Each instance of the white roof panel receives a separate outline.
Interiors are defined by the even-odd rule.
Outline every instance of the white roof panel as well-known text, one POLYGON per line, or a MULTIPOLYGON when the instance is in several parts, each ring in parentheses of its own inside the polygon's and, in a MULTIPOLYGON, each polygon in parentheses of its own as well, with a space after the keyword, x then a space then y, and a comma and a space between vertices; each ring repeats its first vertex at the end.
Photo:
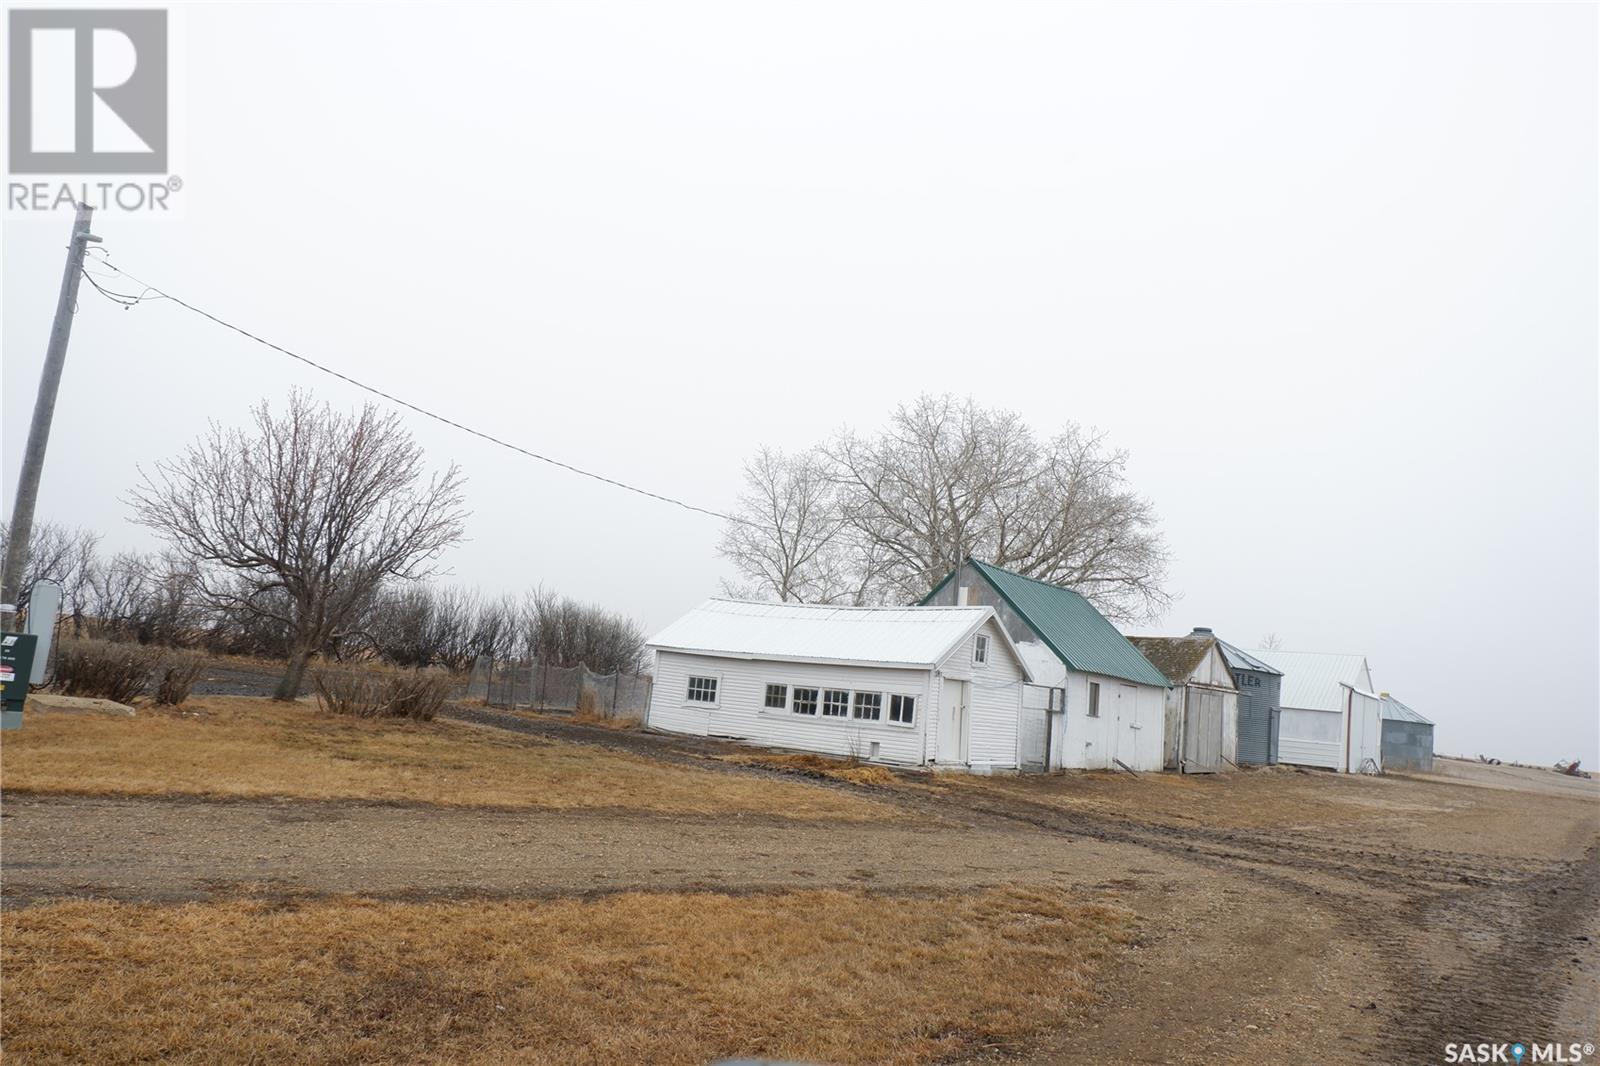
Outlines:
POLYGON ((648 641, 651 647, 740 658, 865 663, 925 667, 934 667, 994 613, 987 606, 866 608, 710 599, 674 622, 648 641))
POLYGON ((1281 651, 1274 649, 1258 649, 1249 653, 1283 673, 1280 698, 1281 706, 1289 708, 1337 711, 1344 710, 1340 685, 1346 685, 1363 691, 1369 682, 1364 655, 1281 651))

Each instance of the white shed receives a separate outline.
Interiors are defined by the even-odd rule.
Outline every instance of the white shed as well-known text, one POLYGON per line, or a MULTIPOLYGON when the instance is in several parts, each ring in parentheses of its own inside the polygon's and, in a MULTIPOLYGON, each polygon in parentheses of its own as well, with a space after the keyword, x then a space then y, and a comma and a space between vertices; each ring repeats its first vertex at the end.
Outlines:
POLYGON ((1283 673, 1278 755, 1280 762, 1334 769, 1343 772, 1379 771, 1382 767, 1381 699, 1373 690, 1371 675, 1364 655, 1315 653, 1260 649, 1251 653, 1283 673))
POLYGON ((1219 773, 1238 763, 1238 709, 1239 693, 1219 643, 1210 630, 1197 628, 1187 637, 1129 636, 1129 641, 1173 683, 1167 691, 1164 736, 1164 767, 1188 773, 1219 773))
POLYGON ((924 608, 860 608, 711 599, 686 614, 649 641, 656 663, 647 726, 665 731, 731 738, 762 745, 893 764, 986 772, 1017 769, 1022 689, 1030 674, 989 607, 924 608))
POLYGON ((969 557, 930 593, 924 604, 986 604, 993 607, 1029 666, 1032 677, 1023 708, 1023 769, 1073 768, 1160 771, 1163 767, 1164 706, 1170 682, 1082 595, 969 557))

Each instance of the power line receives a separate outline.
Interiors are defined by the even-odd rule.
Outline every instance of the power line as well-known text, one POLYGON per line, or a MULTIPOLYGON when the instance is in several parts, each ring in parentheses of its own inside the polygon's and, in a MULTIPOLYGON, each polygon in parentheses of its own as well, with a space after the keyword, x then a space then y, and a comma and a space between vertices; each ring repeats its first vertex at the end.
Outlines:
POLYGON ((524 456, 609 485, 662 502, 729 522, 748 524, 745 520, 605 476, 530 450, 415 404, 261 337, 138 278, 111 262, 108 255, 102 254, 96 261, 144 289, 139 295, 113 292, 101 286, 85 271, 93 287, 108 299, 128 309, 148 299, 164 299, 248 339, 394 404, 524 456))

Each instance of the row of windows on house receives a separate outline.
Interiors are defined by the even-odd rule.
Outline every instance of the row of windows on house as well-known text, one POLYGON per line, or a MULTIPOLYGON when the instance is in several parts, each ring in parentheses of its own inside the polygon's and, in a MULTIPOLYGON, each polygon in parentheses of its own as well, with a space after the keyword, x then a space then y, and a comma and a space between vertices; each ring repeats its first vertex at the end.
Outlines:
MULTIPOLYGON (((798 686, 770 683, 765 687, 764 704, 765 709, 786 711, 796 714, 829 718, 851 718, 864 721, 884 721, 905 725, 913 724, 916 710, 916 697, 905 694, 798 686)), ((690 675, 686 695, 687 701, 714 704, 718 701, 719 678, 690 675)))

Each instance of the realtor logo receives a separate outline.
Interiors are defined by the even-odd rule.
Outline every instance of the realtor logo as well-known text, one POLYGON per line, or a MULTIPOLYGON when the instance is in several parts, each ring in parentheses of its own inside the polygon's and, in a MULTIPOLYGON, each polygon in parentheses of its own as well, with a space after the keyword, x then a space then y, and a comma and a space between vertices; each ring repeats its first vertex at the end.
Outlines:
POLYGON ((12 174, 151 174, 167 172, 169 143, 167 11, 144 9, 70 10, 14 9, 9 12, 9 169, 12 174))

